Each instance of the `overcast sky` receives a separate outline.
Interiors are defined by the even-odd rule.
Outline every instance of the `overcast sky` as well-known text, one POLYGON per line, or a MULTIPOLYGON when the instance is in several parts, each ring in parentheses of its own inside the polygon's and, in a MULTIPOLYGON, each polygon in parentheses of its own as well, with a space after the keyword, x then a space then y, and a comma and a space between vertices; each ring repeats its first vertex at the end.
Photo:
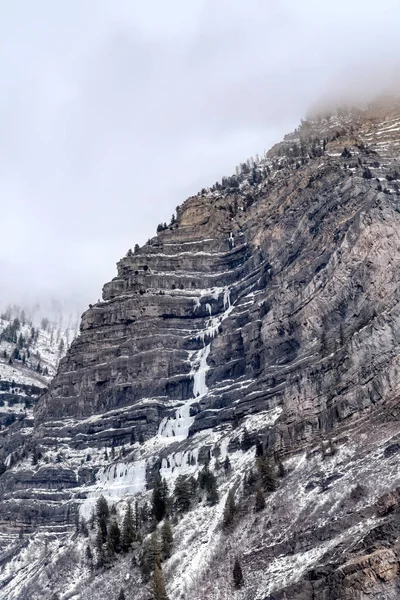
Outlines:
POLYGON ((67 0, 0 0, 0 226, 0 302, 23 298, 26 303, 46 294, 68 300, 75 298, 84 305, 99 298, 102 284, 115 275, 115 263, 128 249, 154 235, 158 221, 168 221, 174 208, 190 195, 233 171, 237 163, 268 148, 296 126, 312 104, 343 89, 363 88, 369 93, 386 84, 400 66, 400 0, 281 0, 67 0))

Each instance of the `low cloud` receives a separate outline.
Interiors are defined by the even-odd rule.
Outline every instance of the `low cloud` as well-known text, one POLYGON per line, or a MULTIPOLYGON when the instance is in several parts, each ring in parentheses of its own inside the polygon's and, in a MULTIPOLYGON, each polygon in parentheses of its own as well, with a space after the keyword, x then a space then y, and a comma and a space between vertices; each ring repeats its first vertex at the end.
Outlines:
POLYGON ((144 2, 93 0, 67 2, 18 0, 0 8, 2 97, 0 101, 0 185, 2 234, 0 238, 0 284, 3 299, 28 301, 47 296, 87 303, 100 297, 102 284, 115 275, 115 263, 126 250, 154 234, 158 222, 167 221, 176 206, 197 190, 232 172, 236 163, 269 147, 295 126, 317 102, 369 99, 398 81, 400 8, 398 1, 382 0, 378 10, 372 1, 255 1, 155 1, 144 2))

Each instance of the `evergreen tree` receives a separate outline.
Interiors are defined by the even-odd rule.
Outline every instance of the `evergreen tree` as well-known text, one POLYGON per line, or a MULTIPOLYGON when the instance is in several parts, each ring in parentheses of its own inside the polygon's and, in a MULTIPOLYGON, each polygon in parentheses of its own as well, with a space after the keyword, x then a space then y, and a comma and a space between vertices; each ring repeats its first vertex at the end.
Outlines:
POLYGON ((166 506, 168 495, 168 488, 165 479, 163 481, 159 472, 158 471, 155 478, 152 497, 152 511, 154 516, 158 522, 162 520, 166 512, 166 506))
POLYGON ((168 600, 168 598, 165 587, 164 577, 160 566, 156 565, 154 571, 152 584, 153 598, 155 600, 168 600))
POLYGON ((165 520, 161 530, 162 558, 166 559, 170 558, 172 550, 173 540, 173 535, 171 527, 169 521, 165 520))
POLYGON ((65 343, 63 338, 62 337, 59 343, 58 349, 58 353, 60 357, 63 355, 65 348, 65 343))
POLYGON ((96 542, 97 560, 96 567, 99 568, 103 567, 105 563, 105 556, 103 543, 103 533, 99 525, 97 532, 96 538, 96 542))
POLYGON ((243 434, 241 442, 241 449, 245 452, 250 449, 253 444, 249 433, 245 427, 243 434))
POLYGON ((236 511, 236 505, 233 490, 230 490, 225 504, 223 516, 223 524, 225 528, 232 524, 236 511))
POLYGON ((107 501, 102 494, 97 501, 96 504, 96 511, 97 519, 99 520, 102 518, 108 519, 109 515, 109 507, 107 501))
POLYGON ((136 499, 135 504, 135 523, 134 521, 135 530, 138 531, 140 527, 141 520, 140 519, 140 510, 138 501, 136 499))
POLYGON ((227 455, 224 462, 224 468, 225 474, 228 474, 231 470, 231 463, 229 458, 228 455, 227 455))
POLYGON ((94 568, 93 567, 93 556, 92 551, 89 545, 87 545, 85 553, 86 560, 90 569, 94 568))
POLYGON ((107 523, 109 515, 109 509, 108 504, 104 496, 100 496, 96 503, 96 513, 98 525, 100 531, 102 536, 102 543, 106 542, 107 536, 107 523))
POLYGON ((91 516, 89 520, 89 525, 91 530, 93 530, 95 526, 96 520, 96 515, 95 508, 93 507, 91 512, 91 516))
POLYGON ((207 490, 207 501, 210 505, 214 505, 218 503, 219 499, 219 496, 217 486, 217 481, 214 475, 210 471, 209 483, 208 481, 207 490))
POLYGON ((157 532, 153 532, 149 540, 145 543, 144 547, 142 563, 142 569, 144 574, 148 574, 155 569, 155 567, 161 565, 161 552, 160 545, 157 532))
POLYGON ((109 554, 112 555, 116 553, 119 553, 121 548, 120 543, 120 537, 121 539, 120 530, 117 521, 113 518, 111 522, 108 530, 107 541, 107 549, 109 554))
POLYGON ((263 491, 261 487, 258 487, 256 494, 255 505, 255 510, 258 512, 262 511, 265 507, 265 500, 263 491))
POLYGON ((140 522, 142 523, 146 523, 149 519, 151 515, 151 513, 149 505, 146 503, 144 503, 140 510, 140 522))
POLYGON ((192 484, 190 478, 184 475, 179 475, 175 483, 174 491, 175 505, 178 511, 183 512, 189 510, 191 502, 193 497, 192 484))
POLYGON ((42 455, 41 453, 35 445, 33 449, 32 461, 32 465, 37 465, 39 460, 41 459, 42 455))
POLYGON ((371 179, 372 178, 372 174, 370 169, 367 167, 365 167, 363 173, 363 178, 367 179, 371 179))
POLYGON ((233 576, 234 586, 237 590, 238 589, 243 586, 244 580, 243 575, 240 563, 237 557, 235 560, 233 570, 233 576))
POLYGON ((257 440, 256 445, 256 456, 259 457, 263 456, 264 452, 263 445, 261 441, 259 440, 257 440))
POLYGON ((128 552, 130 549, 133 542, 135 538, 135 533, 133 519, 132 508, 130 503, 128 503, 127 509, 125 513, 122 526, 121 545, 123 552, 128 552))
POLYGON ((76 512, 75 515, 75 532, 78 533, 80 532, 80 525, 79 512, 76 512))
POLYGON ((213 473, 209 469, 209 462, 207 462, 199 474, 198 479, 198 484, 201 489, 205 489, 207 493, 206 497, 209 504, 213 505, 217 503, 219 499, 217 488, 217 482, 215 477, 213 473))
POLYGON ((99 553, 103 548, 103 544, 104 542, 103 540, 103 536, 102 531, 100 527, 97 528, 96 539, 96 549, 99 553))
POLYGON ((282 478, 286 475, 286 471, 282 461, 279 455, 279 453, 276 458, 276 463, 279 477, 282 478))
POLYGON ((197 481, 196 479, 192 474, 189 478, 189 482, 190 488, 191 496, 192 500, 196 494, 197 490, 197 481))
POLYGON ((271 492, 276 489, 276 478, 273 467, 269 461, 266 457, 259 457, 257 460, 257 464, 259 479, 262 486, 265 491, 271 492))
POLYGON ((168 515, 170 513, 172 506, 172 499, 169 494, 169 488, 167 482, 165 478, 163 478, 162 481, 162 495, 164 502, 165 506, 165 510, 164 517, 168 515))
POLYGON ((125 594, 123 589, 121 587, 121 589, 118 596, 117 600, 126 600, 125 594))
POLYGON ((24 347, 25 341, 24 337, 23 336, 21 332, 18 338, 18 348, 21 349, 24 347))

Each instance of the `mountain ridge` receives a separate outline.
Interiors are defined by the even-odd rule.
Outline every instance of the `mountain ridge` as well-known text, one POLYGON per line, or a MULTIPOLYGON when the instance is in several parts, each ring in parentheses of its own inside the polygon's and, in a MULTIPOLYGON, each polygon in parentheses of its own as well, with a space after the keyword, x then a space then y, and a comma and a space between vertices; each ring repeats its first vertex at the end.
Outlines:
MULTIPOLYGON (((0 598, 49 597, 56 592, 66 598, 106 597, 119 576, 125 578, 127 598, 145 598, 148 593, 137 568, 122 557, 94 577, 81 558, 86 542, 73 533, 74 514, 88 520, 101 493, 115 506, 120 519, 127 500, 149 501, 158 473, 172 490, 179 476, 199 476, 208 463, 218 483, 220 500, 211 507, 204 497, 174 524, 174 535, 180 542, 163 566, 170 598, 198 598, 202 593, 218 600, 227 597, 270 599, 397 598, 399 568, 397 445, 399 437, 399 328, 400 197, 399 192, 400 108, 398 104, 306 122, 258 161, 242 164, 235 175, 185 201, 170 226, 118 262, 118 275, 103 287, 103 299, 82 315, 81 330, 35 411, 34 441, 42 456, 35 466, 22 456, 0 477, 3 543, 7 558, 4 576, 0 576, 0 598), (266 510, 253 513, 254 490, 248 484, 250 470, 255 469, 254 446, 283 473, 276 490, 266 494, 266 510), (75 587, 61 575, 47 573, 41 566, 44 530, 56 556, 76 543, 79 551, 71 562, 75 587), (31 536, 26 542, 35 566, 26 583, 21 578, 26 560, 18 542, 13 550, 12 531, 21 528, 31 536), (242 515, 228 534, 221 525, 229 490, 233 490, 242 515), (232 590, 232 558, 239 553, 244 573, 243 587, 232 590), (218 464, 229 459, 230 472, 220 473, 218 464), (358 500, 350 495, 361 486, 358 500)), ((138 563, 142 549, 136 547, 132 554, 138 563)))

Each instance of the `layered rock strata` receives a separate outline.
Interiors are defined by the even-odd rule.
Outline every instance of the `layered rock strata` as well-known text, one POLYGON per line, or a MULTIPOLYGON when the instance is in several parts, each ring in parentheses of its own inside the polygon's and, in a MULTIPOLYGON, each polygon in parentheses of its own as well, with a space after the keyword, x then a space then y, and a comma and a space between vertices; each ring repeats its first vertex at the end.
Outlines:
MULTIPOLYGON (((244 427, 263 442, 266 453, 280 453, 287 463, 288 475, 270 501, 270 513, 251 525, 257 534, 246 539, 247 530, 239 527, 233 538, 243 550, 243 561, 249 573, 258 574, 257 584, 247 583, 248 598, 325 598, 396 598, 399 573, 397 491, 400 480, 396 451, 378 469, 378 461, 399 436, 400 357, 400 174, 400 109, 394 103, 306 123, 228 185, 188 199, 178 210, 176 222, 135 252, 129 252, 118 264, 118 276, 104 286, 103 299, 83 314, 80 332, 35 411, 34 441, 44 458, 35 465, 23 458, 0 477, 3 547, 7 556, 16 532, 46 530, 56 537, 66 535, 77 511, 87 518, 99 493, 106 493, 112 501, 146 493, 157 467, 172 485, 179 472, 195 472, 207 456, 230 455, 238 477, 253 460, 238 449, 244 427), (341 448, 337 458, 320 456, 319 445, 331 439, 341 448), (367 489, 359 505, 349 494, 363 476, 367 489), (125 457, 109 463, 103 448, 124 448, 125 457), (256 538, 269 519, 271 531, 256 550, 256 538), (389 494, 393 494, 393 509, 379 513, 389 494), (374 489, 374 480, 380 472, 379 485, 374 489), (359 462, 365 444, 366 460, 359 462)), ((176 598, 196 597, 196 585, 188 583, 179 568, 171 566, 169 586, 176 598)), ((234 548, 224 558, 219 554, 223 536, 216 527, 213 539, 206 537, 208 561, 217 556, 227 572, 234 548)), ((211 598, 223 598, 225 581, 220 572, 209 575, 211 598)), ((7 578, 0 583, 12 599, 21 597, 7 578)), ((16 452, 9 438, 8 456, 16 452)))

